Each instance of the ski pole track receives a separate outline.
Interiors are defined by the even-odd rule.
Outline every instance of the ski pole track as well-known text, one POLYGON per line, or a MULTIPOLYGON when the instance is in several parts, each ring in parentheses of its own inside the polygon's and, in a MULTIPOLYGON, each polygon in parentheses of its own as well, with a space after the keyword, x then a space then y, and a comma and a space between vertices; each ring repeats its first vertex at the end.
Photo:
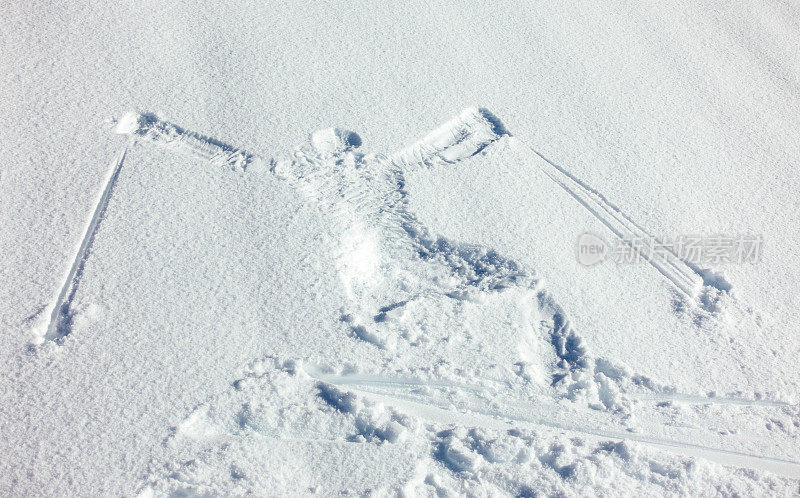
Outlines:
MULTIPOLYGON (((708 311, 713 310, 713 302, 705 302, 697 297, 702 285, 708 285, 720 291, 730 290, 730 284, 720 279, 708 280, 697 266, 680 258, 673 249, 663 244, 602 195, 534 149, 529 147, 544 163, 543 173, 571 196, 607 227, 617 237, 623 241, 637 240, 645 243, 644 247, 632 246, 640 255, 690 299, 708 311), (654 244, 665 249, 655 254, 653 250, 654 244)), ((480 152, 486 147, 503 137, 511 135, 498 119, 485 109, 471 109, 454 118, 433 131, 419 141, 391 156, 391 161, 401 167, 403 171, 411 171, 422 166, 432 166, 438 162, 450 164, 480 152)))
POLYGON ((194 157, 218 166, 225 166, 237 171, 244 171, 249 168, 262 169, 270 162, 263 158, 217 140, 183 128, 158 118, 154 115, 129 112, 118 121, 115 128, 115 132, 160 145, 187 156, 194 157))
POLYGON ((46 310, 47 321, 34 326, 32 344, 36 346, 48 341, 59 343, 70 334, 72 315, 71 306, 97 231, 102 220, 123 163, 130 147, 137 139, 148 141, 186 155, 220 166, 224 166, 239 171, 244 171, 249 168, 263 170, 272 163, 260 157, 216 140, 182 128, 176 125, 159 119, 152 115, 129 112, 117 121, 115 128, 117 134, 126 135, 131 138, 131 143, 116 156, 76 254, 55 301, 46 310))
POLYGON ((48 319, 45 325, 34 331, 33 345, 41 344, 45 341, 61 342, 71 331, 72 311, 72 303, 82 278, 85 265, 91 251, 92 245, 101 222, 104 218, 108 204, 128 151, 128 147, 120 151, 112 162, 102 190, 95 205, 94 211, 88 222, 80 244, 55 301, 51 305, 47 314, 48 319))
POLYGON ((717 310, 713 293, 730 291, 732 285, 719 275, 715 275, 711 278, 695 264, 680 257, 672 247, 663 243, 607 199, 599 192, 592 188, 533 148, 528 146, 530 150, 542 159, 544 167, 540 169, 553 181, 597 218, 616 236, 639 254, 683 293, 702 309, 711 312, 717 310), (706 292, 701 294, 700 290, 704 287, 714 289, 712 293, 706 292), (643 242, 643 247, 632 245, 631 241, 643 242))
MULTIPOLYGON (((430 166, 438 162, 451 164, 479 152, 502 137, 511 135, 506 128, 487 109, 467 110, 430 133, 421 140, 393 155, 390 159, 408 172, 422 165, 430 166)), ((547 176, 580 203, 622 240, 639 239, 659 243, 655 238, 597 191, 589 187, 567 171, 551 161, 536 150, 530 149, 551 168, 542 170, 547 176)), ((703 276, 695 266, 682 260, 670 248, 666 248, 660 259, 652 256, 649 252, 640 251, 643 257, 690 298, 696 298, 699 286, 703 285, 703 276)))
MULTIPOLYGON (((546 175, 586 208, 594 216, 599 220, 615 235, 622 241, 643 237, 619 222, 619 219, 614 216, 611 211, 601 204, 593 203, 585 197, 576 189, 567 185, 564 181, 548 171, 543 171, 546 175), (602 214, 600 209, 611 215, 612 220, 602 214)), ((688 297, 694 299, 697 294, 700 280, 688 274, 670 258, 666 256, 662 262, 640 250, 640 253, 649 263, 688 297)))

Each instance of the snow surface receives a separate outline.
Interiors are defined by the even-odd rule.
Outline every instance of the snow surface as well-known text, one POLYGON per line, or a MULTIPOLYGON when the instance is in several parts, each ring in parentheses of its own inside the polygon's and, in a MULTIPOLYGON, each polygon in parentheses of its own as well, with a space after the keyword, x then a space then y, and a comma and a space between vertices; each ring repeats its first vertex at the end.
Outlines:
POLYGON ((792 2, 679 2, 661 4, 516 2, 480 6, 464 2, 349 3, 205 2, 69 3, 15 2, 0 13, 0 220, 0 495, 399 495, 800 494, 800 339, 799 176, 800 138, 800 9, 792 2), (765 242, 761 262, 704 269, 670 256, 637 264, 582 266, 575 255, 576 242, 586 232, 610 239, 632 235, 759 234, 765 242))

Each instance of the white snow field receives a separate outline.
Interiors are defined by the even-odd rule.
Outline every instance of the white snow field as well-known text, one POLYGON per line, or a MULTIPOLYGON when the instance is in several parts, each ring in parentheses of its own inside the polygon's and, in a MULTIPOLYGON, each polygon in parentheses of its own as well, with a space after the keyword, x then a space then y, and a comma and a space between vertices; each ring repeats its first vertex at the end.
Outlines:
POLYGON ((800 194, 800 8, 794 1, 587 2, 402 2, 9 2, 0 14, 0 496, 596 496, 795 496, 800 494, 800 194), (712 252, 746 240, 758 244, 742 261, 704 260, 663 245, 692 238, 712 252), (621 249, 636 262, 614 262, 612 251, 621 249))

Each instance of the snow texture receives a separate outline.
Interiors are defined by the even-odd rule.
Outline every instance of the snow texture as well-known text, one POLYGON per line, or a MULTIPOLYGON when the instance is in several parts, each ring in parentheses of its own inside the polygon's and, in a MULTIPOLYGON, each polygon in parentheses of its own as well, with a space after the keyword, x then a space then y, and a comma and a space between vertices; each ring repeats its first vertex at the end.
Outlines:
POLYGON ((395 496, 797 495, 800 491, 800 346, 797 159, 800 155, 800 9, 786 2, 636 4, 621 2, 401 3, 242 2, 12 3, 2 10, 0 40, 0 193, 0 496, 395 496), (744 264, 706 264, 654 246, 680 235, 723 236, 752 234, 764 241, 760 260, 744 264), (632 247, 642 264, 579 259, 579 242, 601 246, 642 238, 651 245, 632 247))

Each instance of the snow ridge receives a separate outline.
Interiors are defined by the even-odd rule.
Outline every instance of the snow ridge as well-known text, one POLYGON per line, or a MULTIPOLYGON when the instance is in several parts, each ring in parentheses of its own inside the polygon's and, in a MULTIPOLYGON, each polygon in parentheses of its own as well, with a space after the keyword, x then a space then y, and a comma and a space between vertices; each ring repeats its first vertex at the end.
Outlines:
POLYGON ((424 165, 430 166, 439 161, 446 163, 453 163, 457 161, 479 153, 487 146, 505 136, 510 135, 499 119, 486 109, 482 108, 467 108, 458 115, 429 133, 423 138, 391 156, 391 161, 406 170, 424 165))

